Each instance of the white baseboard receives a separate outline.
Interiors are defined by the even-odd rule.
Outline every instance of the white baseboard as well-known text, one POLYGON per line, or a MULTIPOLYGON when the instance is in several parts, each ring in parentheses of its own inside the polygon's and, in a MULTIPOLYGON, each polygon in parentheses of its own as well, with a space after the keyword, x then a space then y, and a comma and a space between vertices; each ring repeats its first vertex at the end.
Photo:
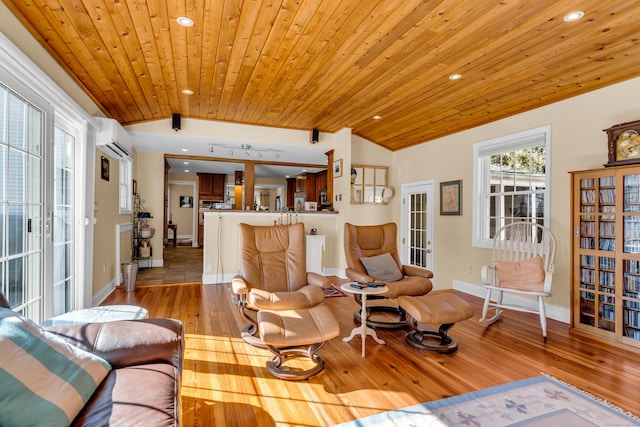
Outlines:
POLYGON ((230 283, 233 278, 236 274, 234 273, 227 273, 222 275, 220 274, 202 274, 202 283, 205 285, 211 284, 215 284, 230 283))
MULTIPOLYGON (((471 295, 479 297, 484 299, 486 295, 486 290, 482 286, 456 280, 453 280, 453 289, 471 295)), ((566 308, 546 303, 545 304, 547 317, 567 324, 570 324, 570 310, 566 308)), ((529 298, 512 295, 504 293, 504 301, 526 307, 537 308, 537 300, 529 298)))
POLYGON ((113 280, 106 285, 92 297, 92 306, 96 306, 102 303, 113 291, 120 282, 118 281, 121 275, 119 274, 117 278, 113 280))

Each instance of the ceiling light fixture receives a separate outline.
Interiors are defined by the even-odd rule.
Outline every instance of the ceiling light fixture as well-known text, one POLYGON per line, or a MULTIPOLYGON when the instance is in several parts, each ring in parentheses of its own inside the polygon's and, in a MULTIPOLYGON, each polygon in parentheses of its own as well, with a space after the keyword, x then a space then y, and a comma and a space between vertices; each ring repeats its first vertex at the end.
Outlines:
POLYGON ((182 163, 185 165, 188 165, 190 163, 186 161, 182 163))
POLYGON ((449 80, 456 81, 454 80, 458 80, 462 78, 462 75, 458 73, 454 73, 449 76, 449 80))
POLYGON ((184 148, 182 149, 181 150, 181 151, 186 152, 189 150, 185 148, 184 148))
POLYGON ((193 95, 194 92, 192 90, 188 89, 183 89, 182 92, 183 94, 188 95, 193 95))
POLYGON ((181 17, 176 18, 177 23, 182 26, 185 27, 190 27, 194 25, 194 21, 193 20, 189 18, 184 16, 179 16, 181 17))
POLYGON ((238 150, 240 153, 244 153, 245 158, 256 157, 261 160, 265 154, 273 153, 275 159, 279 159, 280 150, 265 148, 257 148, 249 144, 232 145, 224 144, 208 143, 208 152, 213 153, 216 146, 223 149, 228 149, 228 155, 232 158, 234 154, 234 150, 238 150))
POLYGON ((189 169, 185 169, 184 171, 185 173, 189 173, 191 171, 189 169))
POLYGON ((566 22, 574 22, 579 20, 584 17, 585 13, 584 11, 573 11, 564 16, 563 20, 566 22))

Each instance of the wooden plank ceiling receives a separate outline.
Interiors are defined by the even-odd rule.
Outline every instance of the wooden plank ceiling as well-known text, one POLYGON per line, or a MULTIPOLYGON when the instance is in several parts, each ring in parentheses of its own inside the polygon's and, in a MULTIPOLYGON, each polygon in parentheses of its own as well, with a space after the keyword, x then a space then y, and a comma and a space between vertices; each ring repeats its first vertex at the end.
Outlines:
POLYGON ((640 72, 640 2, 636 0, 404 0, 3 0, 13 13, 84 88, 107 115, 124 124, 166 118, 176 112, 188 117, 298 129, 316 128, 331 133, 348 126, 356 134, 394 151, 638 76, 640 72), (575 23, 564 23, 563 16, 573 10, 585 10, 585 18, 575 23), (186 28, 176 24, 179 15, 193 18, 196 25, 186 28), (461 80, 451 81, 448 77, 453 73, 463 74, 461 80), (191 89, 194 95, 183 95, 182 89, 191 89))

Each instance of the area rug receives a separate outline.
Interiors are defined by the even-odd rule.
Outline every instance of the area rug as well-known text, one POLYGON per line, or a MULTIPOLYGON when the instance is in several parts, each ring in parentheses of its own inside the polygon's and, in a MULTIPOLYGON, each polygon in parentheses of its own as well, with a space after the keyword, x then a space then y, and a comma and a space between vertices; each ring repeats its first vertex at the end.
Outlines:
POLYGON ((325 297, 342 297, 347 295, 344 293, 335 286, 337 285, 331 285, 330 287, 324 288, 325 297))
POLYGON ((511 426, 546 427, 640 426, 640 419, 624 412, 577 389, 548 376, 543 375, 453 397, 392 411, 341 424, 340 427, 424 427, 462 426, 469 427, 488 427, 511 426))

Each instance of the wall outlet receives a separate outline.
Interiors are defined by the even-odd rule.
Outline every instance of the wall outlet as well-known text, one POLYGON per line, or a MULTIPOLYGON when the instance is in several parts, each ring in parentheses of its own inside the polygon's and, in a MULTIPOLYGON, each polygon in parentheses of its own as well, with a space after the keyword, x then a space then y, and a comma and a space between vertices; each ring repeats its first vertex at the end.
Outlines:
POLYGON ((468 264, 467 267, 467 271, 468 273, 472 273, 472 264, 468 264))

